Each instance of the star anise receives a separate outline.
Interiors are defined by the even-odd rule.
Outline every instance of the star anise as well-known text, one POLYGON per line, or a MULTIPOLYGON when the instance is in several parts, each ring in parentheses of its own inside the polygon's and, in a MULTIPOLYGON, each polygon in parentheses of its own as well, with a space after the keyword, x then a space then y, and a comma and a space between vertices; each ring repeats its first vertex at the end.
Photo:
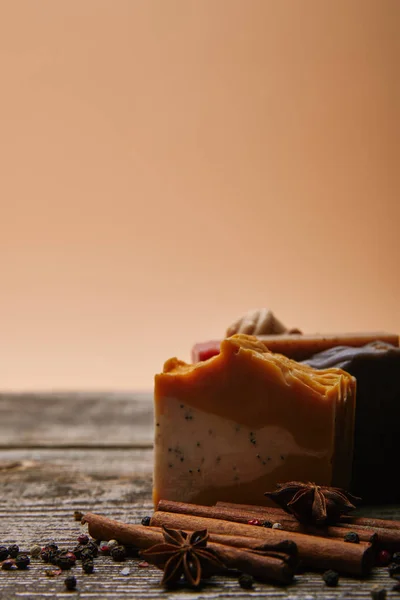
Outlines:
POLYGON ((223 570, 224 566, 220 560, 211 549, 207 548, 208 535, 207 530, 201 530, 193 532, 189 535, 183 531, 171 529, 163 526, 163 532, 165 543, 157 544, 142 552, 141 555, 149 562, 164 570, 164 575, 161 583, 168 586, 176 584, 183 575, 185 580, 190 586, 197 587, 200 583, 202 576, 208 576, 216 572, 223 570))
POLYGON ((323 525, 336 522, 342 514, 346 514, 355 508, 355 504, 359 503, 361 499, 340 488, 321 486, 309 482, 305 483, 295 481, 291 481, 286 483, 277 485, 277 491, 273 492, 266 492, 265 495, 279 505, 286 511, 294 515, 300 522, 307 523, 312 523, 318 525, 323 525))

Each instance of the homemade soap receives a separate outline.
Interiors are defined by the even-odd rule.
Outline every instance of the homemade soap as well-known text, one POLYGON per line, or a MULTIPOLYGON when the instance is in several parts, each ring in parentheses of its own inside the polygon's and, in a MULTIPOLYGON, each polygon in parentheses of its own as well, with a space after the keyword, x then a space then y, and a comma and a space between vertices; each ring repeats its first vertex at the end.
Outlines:
POLYGON ((223 501, 261 504, 265 491, 274 489, 276 483, 293 479, 347 488, 350 478, 355 405, 355 379, 340 369, 317 370, 271 352, 255 337, 239 334, 222 341, 219 355, 204 362, 189 365, 173 357, 165 363, 163 373, 155 376, 155 443, 154 498, 156 504, 160 498, 205 504, 223 501))
MULTIPOLYGON (((322 334, 304 334, 288 333, 265 335, 257 335, 258 339, 264 343, 270 351, 277 352, 295 360, 302 361, 307 359, 319 352, 338 346, 361 347, 369 343, 376 341, 381 341, 399 347, 399 335, 382 332, 368 332, 363 333, 322 334)), ((219 354, 221 341, 211 340, 211 341, 195 344, 192 350, 192 362, 197 362, 202 361, 219 354)))
POLYGON ((398 475, 399 434, 400 428, 400 349, 390 344, 376 341, 359 348, 337 347, 317 354, 306 362, 315 368, 343 368, 357 379, 357 401, 354 438, 353 470, 351 491, 363 498, 364 502, 377 503, 387 502, 394 503, 400 502, 400 486, 398 475))

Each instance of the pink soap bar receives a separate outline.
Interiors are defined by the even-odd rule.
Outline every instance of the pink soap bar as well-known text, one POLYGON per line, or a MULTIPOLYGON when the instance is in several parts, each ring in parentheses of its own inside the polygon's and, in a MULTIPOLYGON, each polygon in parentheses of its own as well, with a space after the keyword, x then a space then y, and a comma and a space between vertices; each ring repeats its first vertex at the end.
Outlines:
MULTIPOLYGON (((384 332, 364 332, 359 333, 319 334, 291 334, 287 333, 272 335, 260 335, 256 338, 264 343, 270 351, 281 354, 292 359, 299 361, 305 360, 317 353, 334 347, 341 346, 360 347, 373 342, 380 341, 399 347, 399 338, 398 334, 392 334, 384 332)), ((194 363, 206 360, 220 353, 220 348, 221 340, 213 340, 206 342, 196 344, 192 350, 192 359, 194 363)))
POLYGON ((212 357, 218 355, 220 352, 220 345, 221 341, 210 341, 208 342, 196 343, 192 349, 192 362, 195 363, 207 360, 212 357))

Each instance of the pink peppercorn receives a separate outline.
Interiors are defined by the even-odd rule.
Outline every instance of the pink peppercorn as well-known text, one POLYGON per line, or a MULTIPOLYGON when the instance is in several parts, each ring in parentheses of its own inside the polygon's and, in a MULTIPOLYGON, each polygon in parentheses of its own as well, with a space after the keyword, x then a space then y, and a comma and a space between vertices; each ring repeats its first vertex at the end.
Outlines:
POLYGON ((253 525, 257 526, 261 525, 261 522, 257 519, 251 519, 253 520, 249 520, 248 523, 249 525, 253 525))

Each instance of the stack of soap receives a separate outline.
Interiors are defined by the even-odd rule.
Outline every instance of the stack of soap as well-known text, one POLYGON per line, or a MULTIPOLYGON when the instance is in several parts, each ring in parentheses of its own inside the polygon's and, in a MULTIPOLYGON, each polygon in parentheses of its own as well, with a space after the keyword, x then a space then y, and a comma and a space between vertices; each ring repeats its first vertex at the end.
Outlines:
POLYGON ((337 369, 318 370, 269 351, 256 337, 235 334, 221 343, 220 353, 206 362, 188 364, 173 358, 165 363, 163 373, 155 376, 155 447, 154 502, 161 498, 206 504, 222 501, 261 504, 265 491, 274 489, 276 483, 294 479, 347 488, 350 479, 355 403, 355 379, 344 371, 337 369))
POLYGON ((307 361, 307 364, 319 369, 336 368, 344 369, 357 379, 357 401, 354 440, 353 474, 351 488, 354 493, 361 496, 366 502, 380 503, 385 502, 400 502, 400 484, 398 474, 399 437, 400 427, 400 348, 379 341, 359 348, 337 347, 317 354, 307 361))

